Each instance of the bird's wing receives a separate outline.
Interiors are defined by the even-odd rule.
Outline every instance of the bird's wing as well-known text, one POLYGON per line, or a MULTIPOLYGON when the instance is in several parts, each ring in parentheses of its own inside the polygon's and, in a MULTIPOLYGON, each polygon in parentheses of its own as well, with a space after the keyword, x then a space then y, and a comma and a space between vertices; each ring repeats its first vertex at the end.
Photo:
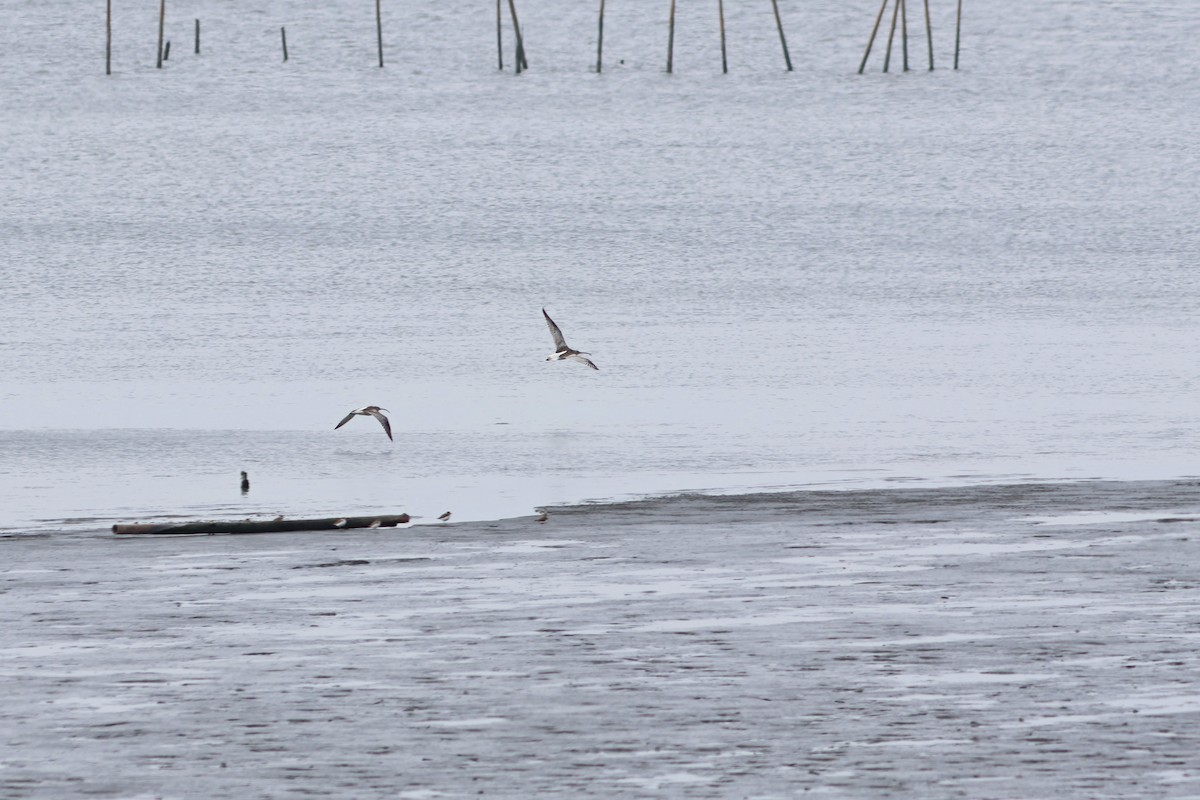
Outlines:
POLYGON ((568 358, 582 362, 595 370, 599 369, 591 360, 579 353, 576 353, 568 357, 568 358))
POLYGON ((394 441, 392 434, 390 423, 386 416, 376 410, 375 411, 368 412, 379 421, 383 427, 390 441, 394 441))
POLYGON ((549 316, 543 307, 542 311, 548 327, 556 345, 558 352, 567 348, 562 332, 559 328, 549 316))
POLYGON ((354 417, 357 412, 351 411, 335 426, 335 430, 343 426, 354 417))

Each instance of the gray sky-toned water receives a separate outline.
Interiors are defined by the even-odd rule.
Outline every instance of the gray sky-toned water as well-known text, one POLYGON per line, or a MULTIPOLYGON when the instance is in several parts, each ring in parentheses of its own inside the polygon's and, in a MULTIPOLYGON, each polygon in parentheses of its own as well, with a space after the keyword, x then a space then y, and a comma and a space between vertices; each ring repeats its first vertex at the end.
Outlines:
POLYGON ((908 479, 1159 477, 1190 474, 1200 421, 1194 409, 1197 223, 1197 67, 1185 56, 1200 24, 1186 4, 1042 3, 1021 13, 968 5, 961 70, 952 72, 952 4, 933 5, 937 70, 926 72, 923 33, 910 19, 910 73, 880 75, 882 39, 864 76, 854 75, 875 9, 781 6, 796 71, 785 73, 768 3, 727 3, 731 73, 721 76, 714 7, 680 5, 673 76, 665 76, 665 10, 609 4, 604 74, 594 75, 594 8, 522 2, 531 69, 519 79, 494 67, 494 17, 467 2, 386 9, 387 67, 375 67, 373 16, 351 3, 170 4, 171 60, 154 69, 155 9, 115 4, 113 76, 103 75, 103 20, 94 4, 4 5, 8 33, 0 57, 4 316, 0 317, 0 523, 185 514, 402 511, 431 516, 451 507, 478 519, 528 512, 536 504, 669 491, 908 479), (601 370, 543 361, 552 344, 539 315, 543 305, 601 370), (396 445, 368 418, 332 431, 345 411, 371 402, 392 410, 396 445), (191 53, 192 19, 203 18, 203 54, 191 53), (279 60, 278 26, 288 25, 290 61, 279 60), (242 468, 256 487, 246 500, 235 493, 242 468))

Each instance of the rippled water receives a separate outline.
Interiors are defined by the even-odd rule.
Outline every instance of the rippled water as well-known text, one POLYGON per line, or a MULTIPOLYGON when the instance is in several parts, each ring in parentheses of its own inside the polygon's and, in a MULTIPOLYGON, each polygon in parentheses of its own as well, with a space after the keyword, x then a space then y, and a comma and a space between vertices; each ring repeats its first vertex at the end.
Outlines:
MULTIPOLYGON (((113 76, 103 75, 103 20, 95 3, 2 4, 10 39, 0 50, 3 213, 0 217, 0 528, 79 529, 159 515, 397 512, 482 519, 528 512, 535 505, 670 491, 898 481, 1180 476, 1195 472, 1197 324, 1197 66, 1188 58, 1200 18, 1184 0, 1143 4, 1048 2, 1014 15, 1002 7, 968 8, 961 70, 924 71, 915 29, 912 73, 854 75, 876 5, 818 9, 781 1, 796 72, 784 72, 768 3, 729 3, 731 74, 721 76, 714 8, 681 3, 674 76, 664 75, 665 9, 609 4, 604 75, 594 75, 594 8, 521 0, 532 70, 519 78, 496 70, 492 9, 458 1, 386 10, 387 68, 377 69, 371 4, 203 1, 168 19, 172 60, 154 69, 154 9, 116 8, 113 76), (539 315, 543 305, 602 370, 542 361, 552 346, 539 315), (392 410, 395 446, 369 418, 332 430, 345 411, 370 402, 392 410), (204 53, 191 54, 192 17, 203 18, 204 53), (290 62, 279 63, 278 26, 288 25, 290 62), (242 468, 254 482, 247 498, 236 491, 242 468)), ((935 10, 938 67, 949 65, 953 8, 935 10)))

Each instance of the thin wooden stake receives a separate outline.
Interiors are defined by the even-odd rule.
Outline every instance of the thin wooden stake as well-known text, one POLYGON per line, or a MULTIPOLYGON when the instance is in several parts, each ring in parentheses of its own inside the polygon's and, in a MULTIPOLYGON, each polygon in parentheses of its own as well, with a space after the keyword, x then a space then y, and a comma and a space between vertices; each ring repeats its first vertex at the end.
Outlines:
POLYGON ((168 40, 165 44, 163 55, 163 60, 165 61, 169 59, 170 41, 168 40))
POLYGON ((383 69, 384 62, 382 32, 381 9, 381 0, 376 0, 377 32, 377 37, 379 60, 379 67, 383 69))
POLYGON ((863 74, 870 53, 880 25, 882 17, 887 6, 888 0, 882 0, 874 24, 870 37, 858 70, 858 74, 863 74))
POLYGON ((670 75, 673 71, 673 49, 676 0, 671 0, 669 16, 669 39, 668 43, 667 72, 670 75))
POLYGON ((958 0, 957 7, 954 64, 953 69, 958 71, 959 59, 960 39, 961 29, 962 7, 962 0, 958 0))
POLYGON ((514 0, 508 0, 510 13, 513 23, 516 42, 516 73, 519 74, 524 69, 528 68, 524 53, 523 39, 514 0))
POLYGON ((903 72, 909 71, 908 52, 907 29, 906 0, 899 0, 900 4, 902 33, 903 72))
POLYGON ((165 14, 165 4, 166 0, 160 0, 160 14, 158 34, 158 46, 156 67, 161 69, 163 58, 163 42, 165 14))
POLYGON ((194 54, 200 54, 200 20, 195 18, 195 33, 194 54))
POLYGON ((929 0, 924 0, 924 6, 928 45, 929 67, 929 71, 934 71, 934 56, 932 36, 932 31, 930 17, 929 0))
POLYGON ((783 28, 778 4, 778 0, 772 0, 776 22, 786 63, 787 71, 793 71, 793 69, 783 28))
POLYGON ((502 0, 496 0, 496 25, 497 35, 498 57, 498 69, 502 71, 504 67, 503 62, 502 31, 502 13, 501 8, 502 0))
POLYGON ((891 25, 883 69, 884 74, 888 72, 889 65, 895 33, 897 26, 900 4, 901 0, 893 0, 893 19, 891 25))
POLYGON ((727 64, 726 37, 725 20, 723 10, 723 0, 718 0, 718 6, 720 27, 721 45, 722 67, 723 75, 728 73, 727 64))
POLYGON ((596 70, 598 74, 602 72, 602 50, 603 42, 604 20, 605 0, 600 0, 599 13, 599 21, 597 55, 596 70))
POLYGON ((111 42, 112 38, 111 21, 111 4, 112 0, 106 0, 106 75, 111 75, 111 42))
POLYGON ((285 27, 281 26, 281 37, 283 61, 286 62, 288 61, 288 53, 286 35, 286 31, 285 27))

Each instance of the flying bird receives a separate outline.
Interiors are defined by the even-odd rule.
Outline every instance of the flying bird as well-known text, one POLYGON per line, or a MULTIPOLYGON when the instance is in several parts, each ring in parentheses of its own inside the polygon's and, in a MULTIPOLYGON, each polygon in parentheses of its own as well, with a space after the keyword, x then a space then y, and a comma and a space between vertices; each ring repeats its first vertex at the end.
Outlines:
POLYGON ((542 310, 545 320, 556 345, 556 351, 545 359, 551 361, 571 359, 579 361, 598 371, 598 367, 589 359, 584 357, 591 354, 570 348, 565 342, 562 332, 543 308, 542 310))
POLYGON ((335 430, 343 426, 356 415, 371 416, 375 417, 380 423, 388 436, 389 440, 394 441, 389 420, 381 413, 388 410, 372 405, 350 411, 335 427, 335 430))
POLYGON ((439 520, 445 522, 449 520, 451 516, 451 512, 447 511, 442 514, 438 517, 439 520))

